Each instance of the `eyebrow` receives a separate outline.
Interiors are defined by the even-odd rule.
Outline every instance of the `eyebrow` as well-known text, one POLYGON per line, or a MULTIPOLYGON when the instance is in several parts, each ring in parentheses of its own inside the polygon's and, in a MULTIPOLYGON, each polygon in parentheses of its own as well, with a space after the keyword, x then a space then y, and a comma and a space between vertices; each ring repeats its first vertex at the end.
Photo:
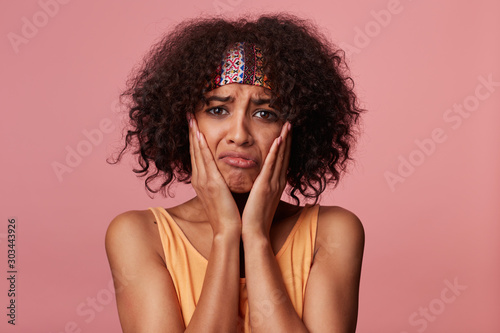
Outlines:
POLYGON ((223 96, 213 95, 205 99, 205 103, 208 104, 212 101, 226 102, 232 99, 231 96, 223 96))
POLYGON ((251 102, 257 105, 269 104, 271 101, 271 99, 267 98, 259 98, 255 99, 251 99, 251 102))
MULTIPOLYGON (((205 103, 208 104, 212 101, 225 102, 231 101, 235 99, 230 96, 225 96, 213 95, 205 99, 205 103)), ((271 100, 270 98, 259 98, 253 99, 253 98, 250 100, 253 104, 258 105, 268 104, 272 101, 271 100)))

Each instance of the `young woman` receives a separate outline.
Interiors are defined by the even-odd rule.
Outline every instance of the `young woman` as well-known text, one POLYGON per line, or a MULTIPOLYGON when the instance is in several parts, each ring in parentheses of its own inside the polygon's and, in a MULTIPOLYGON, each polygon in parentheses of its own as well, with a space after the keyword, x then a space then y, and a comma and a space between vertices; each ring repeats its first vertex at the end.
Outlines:
POLYGON ((106 249, 114 277, 119 315, 123 332, 354 332, 357 320, 359 284, 365 234, 359 219, 347 209, 306 204, 300 207, 300 199, 317 199, 329 184, 336 184, 350 157, 349 152, 354 139, 354 127, 360 113, 340 50, 335 49, 307 22, 285 15, 259 17, 256 21, 196 20, 183 23, 153 48, 124 95, 130 98, 130 128, 127 134, 125 148, 133 147, 140 167, 134 171, 146 176, 146 186, 151 192, 168 191, 168 185, 175 181, 191 183, 196 193, 194 198, 176 207, 131 211, 119 215, 110 224, 106 237, 106 249), (293 204, 280 200, 287 185, 293 204))

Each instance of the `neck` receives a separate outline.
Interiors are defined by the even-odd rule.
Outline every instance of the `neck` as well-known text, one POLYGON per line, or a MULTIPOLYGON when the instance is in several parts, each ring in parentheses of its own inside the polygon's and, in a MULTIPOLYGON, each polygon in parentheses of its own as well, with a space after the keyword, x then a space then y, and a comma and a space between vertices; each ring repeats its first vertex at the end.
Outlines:
MULTIPOLYGON (((296 213, 298 208, 284 202, 280 201, 277 208, 275 213, 275 217, 279 219, 284 218, 292 214, 296 213)), ((241 217, 242 214, 249 196, 249 193, 232 193, 233 198, 238 208, 241 217)), ((204 215, 203 213, 204 211, 202 207, 198 197, 195 197, 189 201, 196 206, 193 207, 196 207, 194 215, 199 217, 204 215)))
POLYGON ((249 196, 249 193, 232 193, 234 199, 238 208, 241 217, 247 201, 249 196))

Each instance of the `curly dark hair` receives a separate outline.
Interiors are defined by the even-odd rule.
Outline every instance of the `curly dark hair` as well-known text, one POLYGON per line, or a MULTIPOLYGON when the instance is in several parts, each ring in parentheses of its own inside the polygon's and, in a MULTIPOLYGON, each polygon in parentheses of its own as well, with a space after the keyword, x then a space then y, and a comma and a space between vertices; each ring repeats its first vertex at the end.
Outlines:
POLYGON ((175 181, 190 183, 191 167, 186 113, 193 113, 203 98, 207 82, 212 78, 226 50, 236 42, 253 43, 261 49, 265 60, 264 71, 272 85, 271 106, 279 110, 292 125, 292 150, 287 176, 289 195, 299 204, 299 195, 317 200, 328 184, 337 184, 351 157, 350 152, 356 136, 356 124, 362 109, 358 107, 357 99, 353 90, 354 84, 348 73, 343 51, 328 42, 310 22, 285 14, 260 16, 255 20, 240 19, 232 21, 219 18, 196 19, 183 22, 176 27, 151 49, 141 66, 128 81, 127 88, 122 95, 128 102, 130 125, 125 138, 125 145, 113 163, 118 163, 128 146, 135 147, 139 168, 134 169, 135 173, 146 177, 145 186, 151 193, 168 192, 168 186, 175 181), (161 184, 154 186, 155 180, 161 180, 161 184))

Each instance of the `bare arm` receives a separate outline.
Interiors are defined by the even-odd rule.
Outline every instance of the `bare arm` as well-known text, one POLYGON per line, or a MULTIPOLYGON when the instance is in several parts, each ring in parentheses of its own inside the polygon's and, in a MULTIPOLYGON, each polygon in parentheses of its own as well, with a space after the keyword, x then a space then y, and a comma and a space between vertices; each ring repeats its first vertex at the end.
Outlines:
POLYGON ((239 247, 241 231, 241 221, 237 207, 231 194, 217 168, 203 135, 199 133, 196 120, 190 116, 190 149, 192 165, 192 183, 213 230, 213 239, 203 286, 198 303, 189 324, 185 328, 176 294, 170 274, 157 250, 151 244, 159 236, 146 227, 150 221, 142 215, 135 213, 122 214, 113 220, 108 230, 106 241, 106 247, 112 271, 122 271, 133 272, 133 278, 125 283, 115 278, 115 284, 119 314, 124 332, 236 332, 238 323, 239 279, 239 247))
POLYGON ((247 275, 247 285, 249 297, 250 313, 254 313, 252 332, 306 332, 351 333, 355 332, 357 319, 359 285, 364 242, 364 232, 360 221, 355 215, 339 207, 322 207, 321 209, 317 241, 319 245, 311 269, 306 289, 304 311, 302 321, 298 316, 288 296, 279 267, 277 263, 268 238, 255 234, 245 239, 245 260, 247 275))
POLYGON ((123 332, 184 332, 184 327, 180 309, 171 277, 160 255, 152 246, 154 234, 146 224, 152 222, 146 218, 144 213, 138 212, 128 212, 118 216, 111 222, 106 235, 106 249, 114 280, 118 310, 123 332))
POLYGON ((144 223, 153 223, 140 212, 129 212, 118 216, 110 224, 106 237, 106 247, 110 264, 114 279, 119 316, 123 331, 136 333, 149 332, 229 332, 236 330, 239 287, 239 234, 215 235, 203 286, 198 305, 187 328, 185 329, 175 289, 170 274, 161 257, 152 245, 155 235, 144 223))
POLYGON ((273 218, 286 182, 286 174, 291 146, 290 125, 285 123, 280 134, 271 147, 261 172, 255 182, 244 210, 242 218, 242 236, 245 253, 245 267, 251 327, 253 333, 264 332, 307 332, 306 327, 296 312, 287 293, 280 270, 272 250, 269 233, 273 218))
POLYGON ((202 290, 199 301, 190 323, 186 332, 236 332, 238 323, 239 278, 239 248, 240 234, 236 232, 229 234, 217 234, 214 238, 210 255, 208 261, 208 265, 202 290))
POLYGON ((352 213, 339 207, 321 207, 318 228, 317 242, 318 244, 306 289, 304 307, 303 320, 310 332, 354 333, 356 328, 358 309, 359 286, 364 245, 364 231, 360 220, 352 213))
POLYGON ((359 283, 362 257, 364 245, 364 232, 360 221, 355 215, 339 207, 323 207, 320 212, 318 227, 318 245, 306 289, 304 309, 302 321, 296 313, 286 290, 280 270, 273 253, 269 236, 270 225, 280 197, 286 183, 285 173, 290 149, 289 127, 285 124, 278 140, 271 148, 264 166, 251 191, 242 219, 242 234, 245 251, 245 266, 252 332, 326 332, 351 333, 355 331, 357 316, 359 283))
POLYGON ((268 238, 261 235, 253 234, 255 235, 246 235, 244 239, 245 249, 245 264, 246 278, 250 311, 250 322, 253 333, 264 332, 308 332, 304 324, 297 314, 289 297, 284 284, 280 269, 277 263, 268 238))
POLYGON ((197 194, 197 198, 202 205, 213 231, 213 240, 203 286, 199 300, 187 331, 192 332, 236 332, 238 327, 239 283, 239 247, 241 232, 241 220, 237 206, 225 182, 216 166, 203 134, 199 132, 196 120, 190 114, 189 119, 190 149, 192 168, 191 183, 197 194))

